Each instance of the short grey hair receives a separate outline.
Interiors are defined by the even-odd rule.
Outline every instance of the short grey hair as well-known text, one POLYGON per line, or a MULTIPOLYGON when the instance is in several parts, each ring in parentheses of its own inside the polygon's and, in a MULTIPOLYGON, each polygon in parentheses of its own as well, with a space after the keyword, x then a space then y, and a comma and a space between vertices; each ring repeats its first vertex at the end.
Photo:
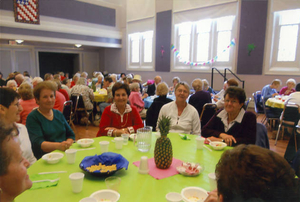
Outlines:
POLYGON ((160 96, 164 96, 168 94, 169 89, 167 84, 164 82, 162 82, 158 84, 156 90, 156 95, 160 96))
POLYGON ((33 78, 32 83, 37 82, 38 83, 43 82, 43 79, 40 77, 34 77, 34 80, 33 78))
POLYGON ((209 86, 209 82, 205 79, 202 80, 203 84, 203 89, 205 89, 206 90, 209 86))
POLYGON ((140 83, 131 83, 129 86, 131 91, 134 89, 138 89, 140 87, 139 84, 140 83))
POLYGON ((12 84, 17 87, 17 84, 15 80, 9 80, 6 85, 8 87, 12 84))
POLYGON ((295 79, 291 78, 287 80, 286 83, 286 84, 291 83, 295 84, 293 85, 296 86, 296 82, 295 79))
POLYGON ((172 82, 173 84, 176 79, 178 84, 180 82, 180 78, 178 77, 173 77, 172 82))
POLYGON ((82 72, 80 77, 87 77, 88 75, 88 73, 86 72, 82 72))
POLYGON ((197 78, 192 81, 192 85, 193 89, 197 92, 198 91, 202 91, 203 89, 203 81, 201 79, 197 78))
POLYGON ((76 83, 76 85, 86 85, 87 83, 87 82, 86 78, 82 77, 80 77, 76 83))
POLYGON ((190 88, 188 84, 186 83, 188 82, 186 82, 182 81, 184 82, 179 82, 175 87, 175 92, 181 84, 182 85, 188 90, 189 94, 190 92, 190 88))

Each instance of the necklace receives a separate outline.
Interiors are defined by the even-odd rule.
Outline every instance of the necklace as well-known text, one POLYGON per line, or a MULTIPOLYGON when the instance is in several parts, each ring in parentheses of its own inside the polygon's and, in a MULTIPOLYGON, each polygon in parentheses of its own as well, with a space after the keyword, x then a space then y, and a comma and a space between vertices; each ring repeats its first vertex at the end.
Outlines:
POLYGON ((127 124, 128 117, 128 113, 126 113, 125 117, 126 115, 126 119, 124 125, 121 125, 121 129, 122 128, 127 124))
POLYGON ((51 109, 51 115, 47 115, 40 111, 39 107, 37 110, 46 118, 51 121, 52 119, 53 121, 53 112, 51 109))

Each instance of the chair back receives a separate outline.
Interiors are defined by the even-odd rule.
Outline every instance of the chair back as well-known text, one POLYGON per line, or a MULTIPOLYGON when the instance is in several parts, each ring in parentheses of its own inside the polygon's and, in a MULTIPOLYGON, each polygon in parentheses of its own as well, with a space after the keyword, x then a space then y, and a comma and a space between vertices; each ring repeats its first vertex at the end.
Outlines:
POLYGON ((74 108, 74 113, 76 113, 78 111, 86 111, 82 96, 82 95, 78 93, 74 93, 71 95, 71 99, 75 107, 74 108))
POLYGON ((207 124, 207 123, 212 117, 216 112, 217 110, 217 105, 212 103, 206 103, 203 107, 202 111, 200 116, 201 126, 202 127, 207 124))
POLYGON ((264 112, 263 108, 261 104, 261 91, 257 91, 251 95, 253 95, 254 104, 255 112, 258 114, 264 114, 264 112))
POLYGON ((291 100, 287 100, 285 103, 285 105, 280 120, 281 124, 283 122, 291 122, 292 125, 292 122, 294 126, 296 126, 299 120, 300 116, 300 107, 299 105, 292 102, 289 101, 291 100))
POLYGON ((266 126, 260 123, 257 123, 256 134, 256 140, 255 145, 261 146, 261 147, 269 149, 270 148, 269 143, 269 139, 267 133, 267 128, 265 127, 266 126))
POLYGON ((63 114, 67 122, 70 123, 73 117, 73 104, 72 100, 71 100, 64 102, 63 113, 63 114))

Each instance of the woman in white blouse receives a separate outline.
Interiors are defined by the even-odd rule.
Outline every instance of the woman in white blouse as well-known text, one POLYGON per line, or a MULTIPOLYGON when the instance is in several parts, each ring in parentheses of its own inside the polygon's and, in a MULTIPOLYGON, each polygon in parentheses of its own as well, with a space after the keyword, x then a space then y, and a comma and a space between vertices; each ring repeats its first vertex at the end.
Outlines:
POLYGON ((175 94, 176 100, 167 104, 166 104, 160 109, 158 120, 159 120, 162 115, 168 116, 171 117, 171 123, 170 132, 189 134, 200 135, 201 131, 201 128, 199 116, 197 110, 191 105, 186 102, 187 99, 189 95, 190 90, 188 84, 185 82, 180 82, 176 85, 175 90, 175 94))

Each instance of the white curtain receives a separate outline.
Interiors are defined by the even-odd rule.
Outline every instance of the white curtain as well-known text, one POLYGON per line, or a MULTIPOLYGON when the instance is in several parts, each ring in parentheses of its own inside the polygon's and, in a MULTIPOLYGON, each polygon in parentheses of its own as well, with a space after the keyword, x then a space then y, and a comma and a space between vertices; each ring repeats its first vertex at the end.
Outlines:
POLYGON ((268 5, 270 5, 270 9, 271 13, 278 11, 287 10, 296 9, 300 8, 300 0, 271 0, 270 4, 268 5))
POLYGON ((231 15, 237 16, 238 12, 238 4, 235 0, 235 2, 214 6, 189 10, 187 11, 177 12, 173 14, 174 20, 174 24, 177 24, 190 21, 192 22, 208 18, 208 15, 210 19, 226 16, 231 15))
POLYGON ((155 0, 127 0, 127 10, 126 8, 127 16, 127 22, 134 21, 151 17, 154 17, 155 15, 155 0))
POLYGON ((193 9, 200 8, 208 7, 223 4, 233 2, 237 2, 237 0, 173 0, 173 12, 176 12, 189 10, 193 9))
POLYGON ((154 17, 150 18, 135 21, 129 22, 127 24, 127 34, 130 34, 138 32, 143 32, 152 30, 153 31, 155 26, 154 25, 154 17))

